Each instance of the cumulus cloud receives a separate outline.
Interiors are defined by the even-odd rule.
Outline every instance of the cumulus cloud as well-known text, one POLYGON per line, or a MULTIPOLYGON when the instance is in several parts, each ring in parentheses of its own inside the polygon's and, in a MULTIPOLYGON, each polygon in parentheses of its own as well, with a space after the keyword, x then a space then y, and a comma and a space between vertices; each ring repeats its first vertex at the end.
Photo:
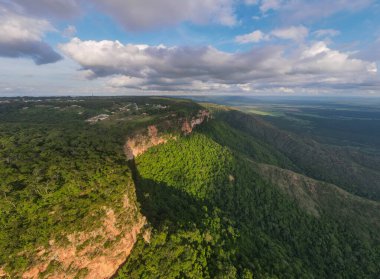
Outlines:
POLYGON ((163 0, 159 1, 153 0, 92 0, 100 10, 109 14, 124 26, 127 30, 143 30, 161 27, 188 21, 198 24, 214 23, 231 26, 236 24, 236 19, 234 13, 234 0, 163 0))
POLYGON ((306 86, 326 82, 332 86, 337 83, 356 80, 361 82, 369 77, 375 65, 358 59, 353 59, 347 54, 331 49, 323 42, 318 42, 311 45, 305 45, 293 51, 280 46, 268 46, 260 48, 255 48, 247 52, 235 53, 224 52, 211 47, 175 47, 123 44, 117 41, 85 41, 75 38, 68 43, 61 45, 61 50, 68 56, 80 64, 83 70, 89 73, 88 78, 110 77, 108 84, 112 86, 146 90, 165 91, 197 91, 222 90, 231 92, 236 91, 240 92, 262 87, 291 88, 297 86, 306 86), (336 83, 332 82, 333 77, 336 83))
POLYGON ((337 73, 342 72, 342 74, 345 74, 361 72, 374 72, 370 69, 374 67, 374 63, 368 63, 358 59, 351 58, 348 54, 333 50, 328 47, 325 42, 316 42, 309 47, 303 50, 300 55, 300 58, 294 68, 294 72, 307 73, 319 73, 323 72, 327 74, 332 73, 337 73))
POLYGON ((292 26, 290 27, 282 28, 273 30, 271 33, 272 36, 282 39, 298 41, 299 42, 305 39, 308 35, 308 30, 306 27, 302 26, 292 26))
POLYGON ((282 0, 261 0, 260 6, 260 10, 265 13, 266 12, 268 12, 270 10, 276 10, 280 8, 283 2, 282 0))
POLYGON ((269 36, 265 34, 261 31, 259 30, 257 30, 253 32, 248 34, 236 36, 235 41, 242 44, 249 43, 256 43, 262 41, 268 40, 269 38, 269 36))
MULTIPOLYGON (((145 79, 164 84, 174 82, 180 82, 181 79, 200 79, 206 81, 210 78, 215 79, 226 80, 234 77, 234 72, 247 71, 251 68, 250 64, 253 60, 245 59, 248 54, 243 54, 239 56, 220 51, 212 47, 201 47, 197 48, 187 47, 167 47, 162 45, 156 46, 124 44, 117 41, 82 41, 77 38, 70 42, 61 46, 62 51, 80 64, 84 69, 92 71, 93 77, 114 75, 119 74, 132 77, 145 79), (235 66, 237 71, 231 71, 235 66)), ((264 55, 260 57, 255 57, 254 62, 260 63, 264 55)))
POLYGON ((235 41, 240 44, 253 43, 257 43, 263 41, 267 41, 271 39, 276 38, 286 40, 292 40, 297 42, 301 42, 307 37, 309 32, 307 28, 303 26, 291 26, 284 28, 276 29, 268 34, 266 34, 259 30, 257 30, 251 33, 237 36, 235 37, 235 41))
POLYGON ((53 63, 63 58, 46 43, 42 39, 46 32, 56 31, 48 21, 24 16, 10 11, 5 8, 0 6, 0 56, 7 57, 28 57, 33 59, 36 64, 42 64, 53 63))

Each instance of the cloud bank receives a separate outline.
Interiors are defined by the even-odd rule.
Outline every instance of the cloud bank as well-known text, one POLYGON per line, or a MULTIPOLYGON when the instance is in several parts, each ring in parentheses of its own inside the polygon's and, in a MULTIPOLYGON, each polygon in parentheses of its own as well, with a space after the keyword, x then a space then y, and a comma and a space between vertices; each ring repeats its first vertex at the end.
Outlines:
POLYGON ((213 47, 175 47, 123 44, 117 41, 83 41, 75 37, 68 43, 60 46, 61 50, 68 56, 80 64, 89 79, 95 79, 101 77, 110 77, 109 86, 158 91, 203 91, 222 90, 226 92, 243 91, 252 91, 256 88, 290 88, 300 86, 311 87, 321 85, 334 87, 349 81, 363 82, 371 78, 372 74, 378 70, 375 64, 358 59, 351 58, 348 54, 331 49, 322 41, 300 47, 292 51, 283 46, 267 46, 253 49, 247 52, 231 53, 221 51, 213 47))
POLYGON ((236 42, 241 44, 250 43, 257 43, 263 41, 269 40, 270 38, 270 36, 265 34, 260 30, 256 30, 251 33, 237 36, 235 39, 236 42))
MULTIPOLYGON (((360 45, 341 45, 342 38, 346 40, 348 30, 334 23, 333 15, 349 15, 371 6, 376 0, 339 1, 317 0, 127 0, 0 0, 0 57, 31 58, 37 65, 57 62, 63 58, 60 53, 64 53, 74 69, 73 61, 80 65, 81 72, 79 78, 84 76, 94 84, 101 84, 105 79, 108 86, 121 91, 125 88, 145 91, 208 92, 281 92, 285 93, 323 90, 327 91, 351 89, 379 90, 380 86, 376 62, 380 62, 379 46, 380 39, 360 45), (113 38, 120 36, 120 29, 111 25, 107 16, 125 29, 125 39, 136 42, 143 40, 147 45, 125 44, 115 41, 100 41, 82 40, 73 36, 98 37, 92 26, 88 25, 87 18, 101 17, 101 27, 113 38), (148 45, 152 42, 177 42, 182 38, 195 44, 200 41, 205 42, 206 46, 186 46, 168 47, 164 45, 148 45), (157 29, 164 29, 165 38, 159 38, 153 32, 143 33, 157 29), (245 33, 251 26, 261 21, 265 24, 257 25, 261 30, 245 33), (229 51, 222 51, 206 44, 213 44, 229 51), (54 48, 57 41, 61 42, 58 53, 54 48), (56 32, 51 36, 46 36, 50 32, 56 32), (347 49, 342 51, 333 48, 347 49), (54 26, 59 26, 59 32, 54 26)), ((86 80, 81 80, 83 87, 90 83, 86 80)))

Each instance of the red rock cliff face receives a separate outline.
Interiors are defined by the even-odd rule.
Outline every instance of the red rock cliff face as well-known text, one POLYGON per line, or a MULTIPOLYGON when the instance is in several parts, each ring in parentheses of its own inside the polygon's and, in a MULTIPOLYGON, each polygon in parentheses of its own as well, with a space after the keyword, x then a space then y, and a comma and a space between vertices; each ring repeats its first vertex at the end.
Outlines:
POLYGON ((111 278, 125 261, 131 252, 137 237, 146 223, 146 219, 138 213, 136 205, 130 204, 128 197, 125 195, 123 204, 125 209, 131 214, 137 214, 137 220, 128 220, 133 224, 129 224, 123 217, 117 215, 112 208, 103 208, 105 213, 101 227, 92 231, 86 232, 79 232, 67 235, 68 243, 63 246, 58 244, 53 240, 50 241, 48 247, 41 247, 36 253, 38 259, 35 264, 22 274, 22 278, 29 279, 45 278, 64 279, 78 278, 97 279, 111 278), (57 266, 52 272, 47 272, 51 265, 57 266))
POLYGON ((182 126, 182 132, 186 135, 191 134, 194 128, 199 125, 203 123, 204 121, 209 119, 210 115, 208 111, 204 110, 202 110, 198 112, 197 116, 191 118, 191 120, 186 119, 183 123, 182 126))
POLYGON ((170 135, 162 136, 158 136, 158 130, 156 126, 152 125, 147 128, 148 132, 146 135, 142 134, 138 134, 132 137, 128 138, 126 143, 124 146, 124 151, 128 160, 132 160, 135 157, 145 152, 150 148, 157 145, 165 143, 170 139, 174 139, 174 137, 170 135))
MULTIPOLYGON (((157 126, 152 125, 147 128, 147 133, 145 131, 127 139, 124 149, 127 159, 131 160, 135 157, 146 152, 150 148, 157 145, 166 143, 169 139, 176 139, 176 137, 172 135, 168 134, 164 135, 159 135, 157 126)), ((185 119, 179 120, 182 122, 181 127, 181 132, 186 135, 191 134, 193 130, 197 125, 201 125, 204 121, 208 120, 210 116, 209 112, 206 110, 200 110, 197 115, 189 119, 185 119)))

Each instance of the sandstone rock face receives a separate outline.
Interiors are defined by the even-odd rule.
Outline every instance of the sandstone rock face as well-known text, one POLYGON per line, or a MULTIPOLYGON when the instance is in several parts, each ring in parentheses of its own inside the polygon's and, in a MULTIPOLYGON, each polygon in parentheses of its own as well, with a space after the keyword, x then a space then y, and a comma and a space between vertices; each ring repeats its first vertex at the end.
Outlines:
POLYGON ((204 121, 209 119, 210 115, 208 111, 206 110, 200 110, 197 115, 190 120, 185 120, 182 125, 182 132, 186 135, 191 134, 194 128, 199 125, 203 123, 204 121))
MULTIPOLYGON (((159 131, 156 125, 152 125, 147 128, 147 130, 137 134, 132 137, 128 138, 124 147, 124 151, 128 160, 133 160, 137 156, 142 154, 152 147, 157 145, 166 143, 167 141, 172 139, 176 139, 175 137, 169 134, 163 135, 159 135, 159 131)), ((197 115, 189 119, 178 119, 182 122, 181 127, 181 132, 185 135, 191 134, 193 130, 196 126, 201 125, 205 121, 209 119, 210 113, 206 110, 200 110, 197 115)))
POLYGON ((128 139, 124 147, 125 155, 126 153, 127 160, 131 160, 135 157, 145 152, 150 148, 157 145, 165 143, 170 139, 175 138, 167 134, 165 137, 158 135, 158 130, 156 126, 152 125, 147 128, 148 132, 147 134, 138 134, 128 139))
MULTIPOLYGON (((47 278, 52 278, 56 279, 63 278, 68 279, 77 277, 89 279, 110 278, 126 260, 130 253, 136 241, 138 235, 146 223, 145 217, 139 215, 137 220, 131 226, 119 217, 112 208, 104 208, 105 214, 101 227, 89 232, 79 232, 67 235, 69 243, 63 246, 58 244, 53 240, 51 240, 48 247, 41 247, 37 253, 39 259, 37 263, 22 274, 22 278, 28 279, 47 278), (51 265, 57 266, 54 271, 48 274, 44 275, 51 265)), ((135 211, 137 208, 132 208, 127 196, 123 200, 124 209, 135 211)))

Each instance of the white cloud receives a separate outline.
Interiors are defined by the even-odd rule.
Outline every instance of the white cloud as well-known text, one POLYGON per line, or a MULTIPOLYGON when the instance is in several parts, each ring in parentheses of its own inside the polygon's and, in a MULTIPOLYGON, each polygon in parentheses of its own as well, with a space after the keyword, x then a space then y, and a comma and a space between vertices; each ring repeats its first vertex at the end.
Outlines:
POLYGON ((261 12, 265 14, 266 13, 271 10, 275 10, 280 9, 284 1, 285 0, 244 0, 244 3, 247 5, 258 5, 261 12))
POLYGON ((54 27, 46 20, 37 19, 28 17, 11 12, 5 9, 0 7, 0 42, 21 41, 38 41, 42 39, 43 35, 47 32, 51 31, 55 31, 54 27))
POLYGON ((109 85, 113 87, 121 87, 134 88, 138 88, 144 85, 145 83, 144 79, 140 78, 130 77, 129 76, 117 75, 109 80, 107 83, 109 85))
POLYGON ((110 86, 152 91, 195 91, 222 90, 226 92, 240 92, 255 88, 285 88, 289 92, 288 88, 311 87, 326 87, 343 86, 346 82, 359 84, 374 77, 374 64, 351 58, 349 54, 330 49, 324 42, 318 42, 308 46, 304 45, 294 50, 278 46, 268 46, 241 53, 233 53, 223 52, 211 47, 196 48, 192 47, 175 47, 123 44, 117 41, 84 41, 76 38, 61 46, 61 50, 68 56, 80 64, 83 70, 90 74, 89 78, 109 77, 108 85, 110 86))
POLYGON ((268 40, 269 38, 269 36, 265 34, 261 31, 259 30, 257 30, 253 32, 248 34, 236 36, 235 41, 242 44, 249 43, 256 43, 262 41, 268 40))
POLYGON ((373 63, 371 63, 367 66, 367 70, 369 73, 376 74, 378 71, 377 65, 374 61, 373 63))
POLYGON ((340 35, 340 31, 333 29, 320 29, 313 32, 313 33, 317 38, 326 37, 334 37, 340 35))
POLYGON ((139 30, 154 29, 159 27, 171 25, 186 21, 189 21, 198 24, 214 23, 229 26, 236 25, 236 19, 234 13, 235 0, 163 0, 159 1, 155 0, 92 0, 102 12, 108 13, 124 26, 127 30, 139 30))
POLYGON ((299 42, 304 40, 308 35, 308 29, 305 27, 301 25, 302 26, 293 26, 285 28, 276 29, 271 32, 271 35, 278 38, 282 39, 293 40, 299 42))
POLYGON ((309 47, 304 49, 300 54, 300 58, 297 63, 295 67, 295 71, 303 72, 316 73, 324 72, 325 73, 340 73, 344 74, 356 72, 370 72, 371 64, 358 59, 350 58, 348 54, 333 50, 328 47, 325 42, 316 42, 309 47))
POLYGON ((263 41, 267 41, 274 38, 288 40, 292 40, 297 42, 301 42, 307 37, 309 32, 307 28, 303 26, 291 26, 286 28, 276 29, 267 34, 266 34, 259 30, 257 30, 251 33, 237 36, 235 37, 235 41, 240 44, 253 43, 257 43, 263 41))
POLYGON ((61 56, 52 49, 47 43, 43 42, 44 33, 49 32, 56 31, 52 25, 47 20, 37 19, 14 13, 1 6, 0 7, 0 56, 11 57, 30 57, 38 64, 43 64, 55 62, 61 59, 61 56))
POLYGON ((283 1, 281 0, 262 0, 260 6, 260 10, 264 13, 268 12, 270 10, 276 10, 280 8, 282 4, 283 1))

